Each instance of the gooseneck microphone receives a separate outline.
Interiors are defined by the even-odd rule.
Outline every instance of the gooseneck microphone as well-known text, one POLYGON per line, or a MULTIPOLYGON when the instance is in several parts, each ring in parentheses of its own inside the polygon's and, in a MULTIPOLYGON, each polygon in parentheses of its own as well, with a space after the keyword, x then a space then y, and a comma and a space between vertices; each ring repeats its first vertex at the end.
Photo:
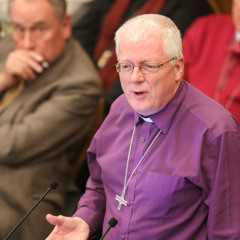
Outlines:
POLYGON ((110 229, 115 227, 117 224, 118 222, 119 221, 114 218, 111 218, 108 223, 109 224, 108 228, 100 239, 101 240, 103 240, 106 235, 110 229))
POLYGON ((47 190, 37 202, 32 208, 19 222, 12 230, 4 239, 5 240, 7 240, 16 230, 23 222, 36 207, 43 199, 50 191, 56 189, 58 187, 58 183, 54 181, 52 182, 51 182, 48 189, 47 190))

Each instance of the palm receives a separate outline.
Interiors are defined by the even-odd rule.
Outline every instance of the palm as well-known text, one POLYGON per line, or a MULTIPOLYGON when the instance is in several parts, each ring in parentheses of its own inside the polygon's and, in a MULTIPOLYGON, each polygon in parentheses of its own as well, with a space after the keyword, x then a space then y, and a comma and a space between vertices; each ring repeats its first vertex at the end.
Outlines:
POLYGON ((51 234, 50 234, 46 240, 87 240, 89 235, 89 228, 86 222, 79 218, 70 218, 61 216, 57 217, 48 217, 48 221, 53 224, 56 225, 54 229, 51 234))
POLYGON ((53 231, 46 240, 79 240, 86 240, 88 238, 88 234, 86 234, 86 232, 81 231, 83 230, 77 229, 75 230, 70 232, 66 229, 63 229, 56 226, 53 231))

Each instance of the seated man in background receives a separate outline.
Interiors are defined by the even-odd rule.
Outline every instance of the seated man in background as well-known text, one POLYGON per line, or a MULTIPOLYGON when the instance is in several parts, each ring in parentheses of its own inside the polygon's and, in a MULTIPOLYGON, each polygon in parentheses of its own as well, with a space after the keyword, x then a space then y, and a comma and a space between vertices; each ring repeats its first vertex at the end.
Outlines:
POLYGON ((84 51, 75 40, 71 39, 71 19, 66 13, 66 0, 11 0, 10 16, 12 25, 12 37, 6 37, 0 41, 0 91, 1 95, 0 106, 0 138, 1 142, 0 157, 0 239, 4 238, 8 233, 35 203, 46 190, 53 179, 59 183, 58 189, 47 196, 45 199, 24 223, 14 234, 14 239, 29 240, 29 239, 42 240, 47 236, 51 229, 44 219, 47 212, 72 214, 74 209, 70 207, 76 205, 75 201, 69 202, 69 197, 75 195, 77 189, 71 178, 70 166, 71 162, 81 150, 88 134, 92 127, 101 92, 101 84, 94 66, 84 51))
POLYGON ((189 82, 203 92, 220 103, 234 115, 240 123, 240 39, 240 0, 233 0, 232 5, 232 15, 211 15, 200 18, 193 23, 184 36, 183 41, 183 50, 185 61, 185 70, 184 79, 189 82))
MULTIPOLYGON (((82 14, 83 16, 87 10, 88 12, 88 6, 93 0, 66 0, 67 6, 67 12, 71 17, 71 22, 72 26, 74 26, 82 16, 82 14)), ((6 0, 0 0, 0 37, 10 33, 11 29, 10 21, 8 11, 9 7, 9 3, 12 1, 6 0)))
POLYGON ((86 240, 97 232, 103 227, 104 232, 108 227, 108 221, 113 217, 118 220, 118 224, 108 234, 105 239, 112 240, 120 239, 137 240, 199 240, 240 239, 240 211, 237 210, 240 203, 240 126, 232 115, 220 104, 203 94, 188 83, 182 80, 184 69, 184 59, 182 53, 181 35, 175 24, 167 17, 157 14, 147 14, 138 16, 129 20, 118 29, 115 36, 118 61, 115 66, 119 75, 124 94, 119 97, 111 106, 110 112, 94 137, 88 150, 88 161, 90 173, 85 194, 80 199, 77 210, 72 217, 57 216, 47 215, 47 220, 52 224, 57 225, 46 240, 86 240))

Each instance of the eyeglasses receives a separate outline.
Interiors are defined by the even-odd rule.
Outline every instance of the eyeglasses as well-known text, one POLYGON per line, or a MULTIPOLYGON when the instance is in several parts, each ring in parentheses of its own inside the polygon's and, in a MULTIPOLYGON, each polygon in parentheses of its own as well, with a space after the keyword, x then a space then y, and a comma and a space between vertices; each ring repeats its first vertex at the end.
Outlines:
POLYGON ((161 67, 165 64, 177 58, 175 57, 161 64, 153 63, 143 63, 139 65, 134 65, 134 64, 130 62, 122 63, 116 63, 115 65, 117 72, 119 72, 127 74, 132 73, 134 68, 137 67, 139 67, 140 71, 145 74, 150 73, 154 73, 158 72, 160 67, 161 67))

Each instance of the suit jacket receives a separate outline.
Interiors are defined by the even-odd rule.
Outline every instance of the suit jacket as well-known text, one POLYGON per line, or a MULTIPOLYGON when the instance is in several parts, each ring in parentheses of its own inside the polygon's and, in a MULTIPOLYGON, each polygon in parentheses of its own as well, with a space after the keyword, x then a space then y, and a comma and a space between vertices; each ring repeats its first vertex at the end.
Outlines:
MULTIPOLYGON (((58 189, 48 194, 26 221, 14 234, 14 239, 45 239, 52 227, 46 221, 44 216, 48 213, 68 215, 72 213, 64 211, 76 205, 76 200, 71 202, 70 197, 76 197, 76 189, 71 178, 71 161, 80 151, 93 124, 101 90, 100 80, 92 63, 80 46, 75 40, 70 39, 60 58, 33 81, 26 81, 24 89, 7 108, 0 114, 0 213, 0 239, 3 239, 25 214, 37 201, 46 190, 53 179, 59 183, 58 189)), ((0 72, 3 70, 8 53, 13 49, 13 43, 5 38, 0 44, 0 72)))

